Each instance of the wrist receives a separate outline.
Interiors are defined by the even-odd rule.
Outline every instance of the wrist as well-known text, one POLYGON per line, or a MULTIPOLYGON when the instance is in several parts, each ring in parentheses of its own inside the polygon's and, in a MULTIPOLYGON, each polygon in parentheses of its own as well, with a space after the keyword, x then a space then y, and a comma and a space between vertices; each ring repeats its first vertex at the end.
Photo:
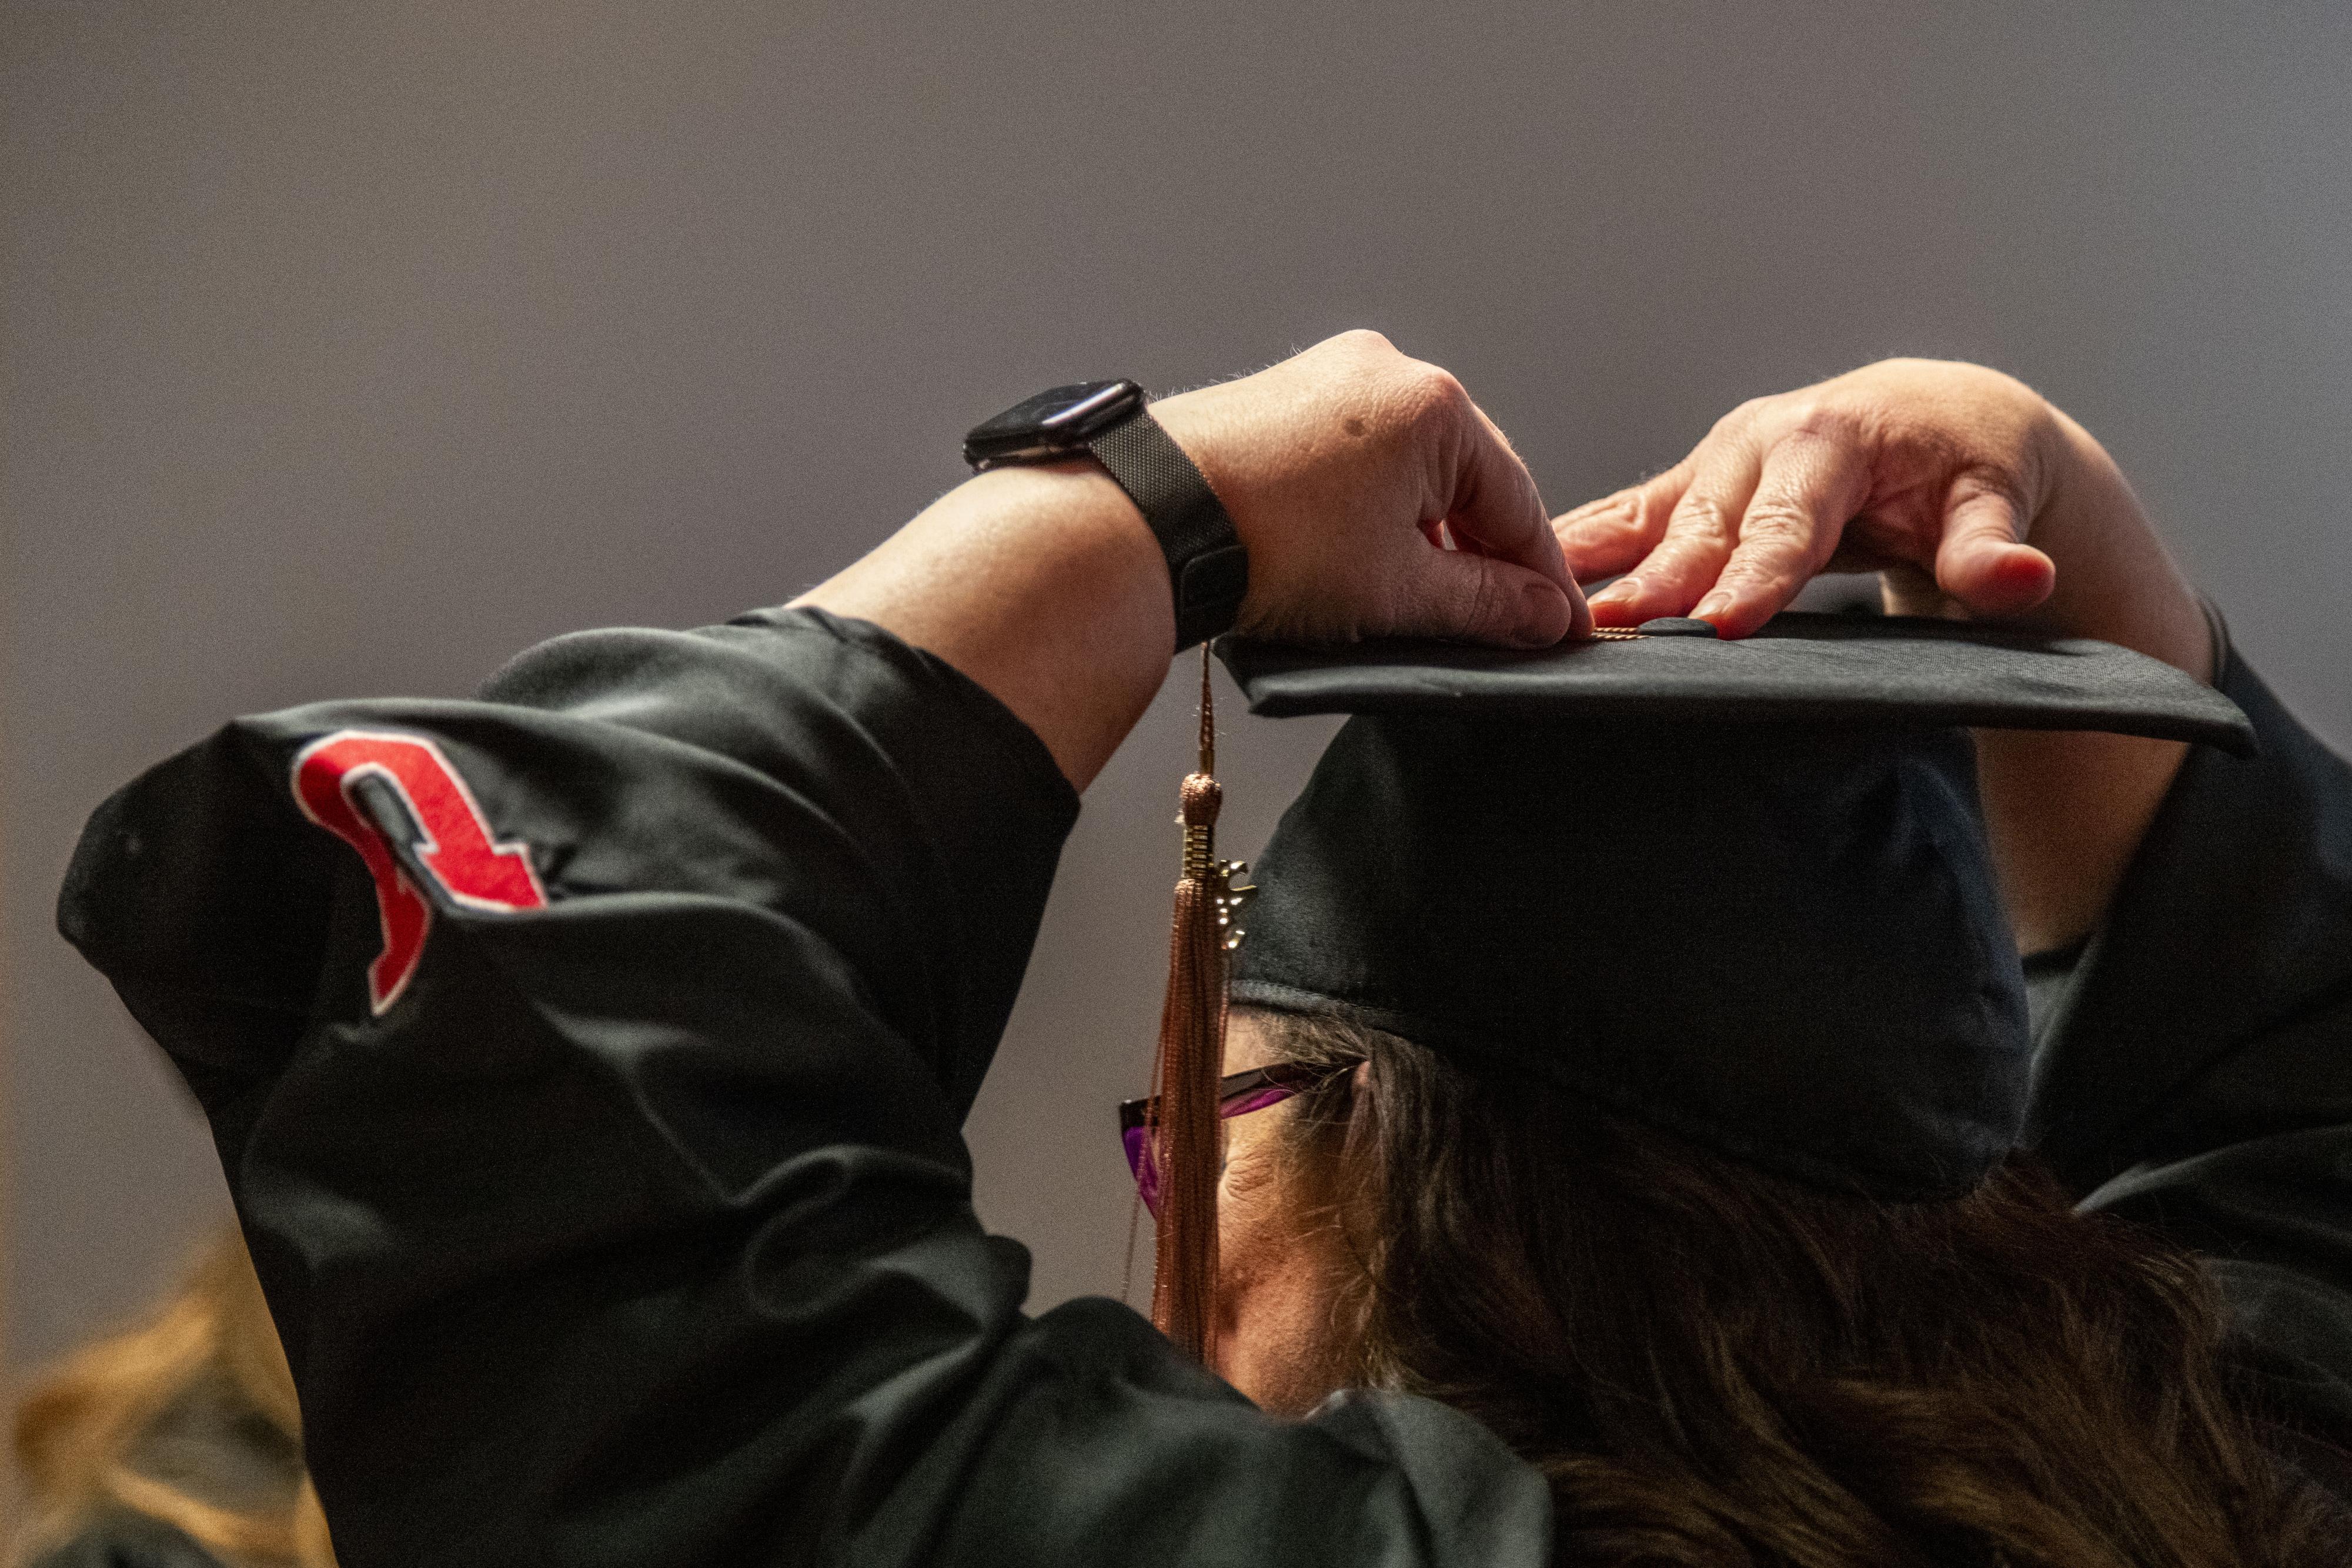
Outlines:
POLYGON ((1223 422, 1217 408, 1219 387, 1212 386, 1152 401, 1149 411, 1209 479, 1231 511, 1233 498, 1228 493, 1234 477, 1224 447, 1223 422))
POLYGON ((1267 605, 1281 597, 1286 581, 1296 585, 1299 531, 1324 504, 1311 482, 1312 464, 1334 432, 1304 434, 1301 421, 1284 423, 1279 404, 1271 407, 1264 383, 1274 372, 1207 386, 1153 403, 1152 412, 1215 491, 1250 561, 1249 580, 1236 628, 1254 634, 1265 632, 1267 605))
POLYGON ((1039 392, 971 427, 963 439, 964 458, 978 471, 1046 465, 1090 455, 1132 502, 1160 548, 1173 603, 1175 651, 1210 640, 1233 628, 1247 589, 1249 562, 1223 504, 1197 465, 1148 406, 1145 390, 1131 378, 1066 383, 1039 392))
POLYGON ((2202 681, 2212 679, 2214 656, 2209 620, 2194 589, 2165 547, 2118 465, 2085 428, 2053 408, 2059 455, 2050 497, 2031 528, 2031 542, 2049 554, 2057 570, 2053 591, 2033 618, 2054 630, 2117 643, 2171 664, 2202 681))
POLYGON ((1255 558, 1256 521, 1250 501, 1254 487, 1241 454, 1244 443, 1231 403, 1233 382, 1201 388, 1151 402, 1150 413, 1196 466, 1216 494, 1243 544, 1255 558))
MULTIPOLYGON (((2181 743, 2104 734, 1981 731, 1978 737, 1979 783, 1990 838, 2022 952, 2053 951, 2095 930, 2189 748, 2181 743)), ((2051 631, 2115 643, 2174 664, 2200 680, 2211 680, 2214 647, 2202 605, 2163 547, 2117 465, 2083 427, 2053 409, 2058 452, 2048 497, 2031 528, 2032 542, 2049 554, 2057 570, 2053 593, 2031 620, 2051 631)))

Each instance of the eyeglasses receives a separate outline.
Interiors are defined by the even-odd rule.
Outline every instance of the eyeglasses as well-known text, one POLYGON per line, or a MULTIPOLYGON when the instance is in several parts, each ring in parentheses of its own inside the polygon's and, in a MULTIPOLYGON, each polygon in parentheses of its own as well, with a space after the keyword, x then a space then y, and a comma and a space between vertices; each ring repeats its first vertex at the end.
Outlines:
MULTIPOLYGON (((1353 1069, 1353 1061, 1328 1065, 1276 1063, 1224 1076, 1219 1082, 1218 1113, 1220 1122, 1276 1105, 1353 1069)), ((1156 1096, 1121 1102, 1118 1113, 1124 1151, 1144 1207, 1156 1219, 1159 1215, 1159 1163, 1152 1157, 1151 1142, 1156 1096)))

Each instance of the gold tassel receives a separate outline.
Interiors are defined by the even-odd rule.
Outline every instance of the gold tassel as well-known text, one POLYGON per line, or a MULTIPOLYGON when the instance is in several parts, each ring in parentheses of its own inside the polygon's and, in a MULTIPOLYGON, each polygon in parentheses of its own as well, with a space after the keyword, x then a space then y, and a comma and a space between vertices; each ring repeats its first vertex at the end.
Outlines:
POLYGON ((1208 648, 1202 646, 1200 762, 1181 786, 1183 868, 1175 890, 1169 977, 1153 1074, 1154 1117, 1150 1145, 1158 1167, 1158 1203, 1151 1320, 1181 1351, 1206 1364, 1215 1350, 1218 1188, 1222 1164, 1217 1098, 1227 1015, 1226 954, 1241 938, 1231 918, 1250 890, 1234 888, 1232 877, 1244 867, 1215 859, 1213 831, 1223 793, 1214 777, 1214 739, 1208 648))

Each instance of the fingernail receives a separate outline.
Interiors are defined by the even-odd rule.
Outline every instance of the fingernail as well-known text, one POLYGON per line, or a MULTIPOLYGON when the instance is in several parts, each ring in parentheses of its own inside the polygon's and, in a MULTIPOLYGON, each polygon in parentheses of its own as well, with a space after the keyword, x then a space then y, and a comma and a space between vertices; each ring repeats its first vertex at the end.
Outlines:
POLYGON ((1729 610, 1731 601, 1727 594, 1711 593, 1701 600, 1690 613, 1692 619, 1707 619, 1729 610))
POLYGON ((1629 601, 1637 596, 1641 590, 1640 580, 1628 577, 1621 579, 1591 599, 1590 602, 1595 606, 1629 601))

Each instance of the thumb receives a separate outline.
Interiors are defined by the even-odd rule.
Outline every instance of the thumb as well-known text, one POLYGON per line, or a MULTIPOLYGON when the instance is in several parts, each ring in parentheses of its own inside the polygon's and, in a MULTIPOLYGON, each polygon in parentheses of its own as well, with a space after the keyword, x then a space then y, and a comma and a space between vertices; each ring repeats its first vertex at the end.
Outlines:
POLYGON ((1506 647, 1536 648, 1550 646, 1581 626, 1589 630, 1591 617, 1580 598, 1545 575, 1515 563, 1466 551, 1433 549, 1426 551, 1390 629, 1394 634, 1465 640, 1506 647))
POLYGON ((1963 478, 1948 499, 1943 529, 1934 562, 1937 585, 1972 612, 1997 615, 2021 612, 2043 601, 2055 587, 2055 566, 2045 553, 2021 542, 2021 521, 2016 501, 2005 491, 1963 478))

